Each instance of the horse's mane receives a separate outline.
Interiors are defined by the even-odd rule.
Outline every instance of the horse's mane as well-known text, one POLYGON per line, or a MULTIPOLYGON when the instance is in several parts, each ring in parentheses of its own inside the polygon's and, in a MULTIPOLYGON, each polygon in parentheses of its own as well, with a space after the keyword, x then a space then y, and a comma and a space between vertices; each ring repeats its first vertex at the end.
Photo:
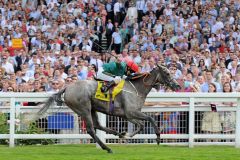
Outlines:
POLYGON ((131 81, 138 80, 140 78, 148 76, 155 72, 156 72, 156 68, 153 68, 150 72, 146 72, 137 74, 130 78, 128 79, 131 81))

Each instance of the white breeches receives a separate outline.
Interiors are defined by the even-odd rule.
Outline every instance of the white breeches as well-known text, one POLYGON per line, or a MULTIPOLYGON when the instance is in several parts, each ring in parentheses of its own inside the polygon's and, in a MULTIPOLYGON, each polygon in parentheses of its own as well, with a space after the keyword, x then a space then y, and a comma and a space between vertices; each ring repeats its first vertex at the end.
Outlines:
POLYGON ((96 78, 99 79, 106 81, 114 81, 117 85, 121 80, 121 78, 117 76, 116 77, 112 77, 103 73, 103 71, 104 71, 102 67, 99 67, 97 74, 96 73, 96 78))
POLYGON ((102 67, 100 67, 99 66, 98 71, 96 75, 96 78, 99 79, 106 81, 113 81, 114 79, 114 77, 112 77, 103 73, 103 71, 104 71, 102 67))

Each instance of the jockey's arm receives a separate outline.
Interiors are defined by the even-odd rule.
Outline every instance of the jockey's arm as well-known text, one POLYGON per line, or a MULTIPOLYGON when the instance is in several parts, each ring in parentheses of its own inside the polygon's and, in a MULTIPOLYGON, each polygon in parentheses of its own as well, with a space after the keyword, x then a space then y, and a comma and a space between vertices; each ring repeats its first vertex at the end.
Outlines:
POLYGON ((104 71, 101 73, 103 73, 109 76, 114 77, 116 76, 108 72, 104 71))

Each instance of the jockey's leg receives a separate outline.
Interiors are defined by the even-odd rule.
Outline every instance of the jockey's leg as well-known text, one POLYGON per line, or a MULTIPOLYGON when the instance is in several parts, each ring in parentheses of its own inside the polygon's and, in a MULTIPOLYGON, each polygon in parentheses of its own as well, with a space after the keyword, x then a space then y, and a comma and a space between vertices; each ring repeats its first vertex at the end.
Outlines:
POLYGON ((115 81, 111 81, 109 82, 105 85, 102 86, 101 91, 105 93, 106 92, 117 83, 113 82, 115 81))
POLYGON ((107 84, 102 86, 101 90, 102 92, 106 92, 113 86, 117 84, 122 80, 120 78, 119 80, 116 76, 115 78, 103 73, 104 70, 101 68, 100 67, 96 75, 97 80, 98 79, 102 79, 101 80, 109 82, 107 84))
POLYGON ((108 83, 107 84, 107 85, 102 87, 101 90, 102 92, 106 92, 112 87, 115 85, 119 84, 121 82, 121 78, 117 76, 113 79, 113 80, 108 83))
POLYGON ((109 81, 107 82, 112 81, 114 80, 114 77, 112 77, 103 73, 104 69, 103 71, 103 68, 99 68, 99 69, 96 75, 96 78, 104 81, 109 81))

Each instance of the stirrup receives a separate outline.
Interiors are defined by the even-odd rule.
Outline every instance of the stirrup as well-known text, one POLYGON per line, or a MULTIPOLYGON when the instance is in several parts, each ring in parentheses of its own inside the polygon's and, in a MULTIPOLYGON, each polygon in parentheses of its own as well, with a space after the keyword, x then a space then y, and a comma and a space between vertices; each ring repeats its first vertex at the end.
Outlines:
POLYGON ((106 86, 102 86, 101 88, 101 92, 105 93, 110 89, 106 86))

